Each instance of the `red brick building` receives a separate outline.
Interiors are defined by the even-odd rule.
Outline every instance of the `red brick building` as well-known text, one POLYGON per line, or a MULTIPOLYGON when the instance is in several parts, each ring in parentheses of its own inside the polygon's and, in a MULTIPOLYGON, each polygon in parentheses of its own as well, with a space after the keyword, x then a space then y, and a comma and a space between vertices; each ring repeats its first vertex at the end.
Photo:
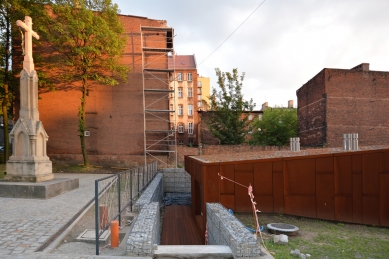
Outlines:
POLYGON ((303 86, 297 90, 298 106, 298 127, 301 146, 318 146, 341 147, 343 142, 343 134, 350 133, 359 133, 359 145, 383 145, 389 143, 389 72, 377 71, 370 71, 368 63, 363 63, 351 69, 333 69, 325 68, 303 86))
MULTIPOLYGON (((146 97, 143 104, 144 88, 142 57, 148 62, 153 58, 152 54, 142 56, 141 38, 142 34, 141 27, 154 27, 167 28, 167 22, 163 20, 156 20, 135 16, 119 15, 120 19, 124 24, 127 43, 122 62, 129 66, 131 70, 128 75, 128 82, 111 87, 105 85, 93 84, 88 92, 86 109, 86 125, 90 135, 87 139, 87 150, 91 164, 124 165, 144 164, 145 136, 145 117, 152 125, 147 127, 151 130, 155 128, 169 130, 168 113, 161 115, 166 121, 153 121, 145 115, 145 106, 153 102, 152 97, 158 99, 161 93, 153 92, 148 94, 151 98, 146 97)), ((77 163, 82 162, 82 158, 78 128, 78 111, 80 104, 81 92, 73 87, 59 83, 56 86, 56 91, 41 91, 39 103, 40 118, 49 136, 47 148, 48 156, 53 160, 67 160, 77 163)), ((166 42, 173 38, 165 29, 157 32, 148 31, 143 36, 145 42, 160 42, 162 48, 173 48, 166 42)), ((168 99, 153 105, 152 109, 168 110, 168 99)), ((167 54, 164 58, 158 59, 160 68, 167 70, 167 54)), ((154 154, 166 160, 168 156, 164 153, 154 154)), ((48 68, 36 66, 36 70, 44 71, 48 68)), ((154 86, 168 90, 168 85, 154 86)), ((160 76, 168 81, 168 73, 160 76)), ((50 50, 45 49, 43 53, 51 53, 50 50)), ((39 47, 33 50, 39 51, 39 47)))

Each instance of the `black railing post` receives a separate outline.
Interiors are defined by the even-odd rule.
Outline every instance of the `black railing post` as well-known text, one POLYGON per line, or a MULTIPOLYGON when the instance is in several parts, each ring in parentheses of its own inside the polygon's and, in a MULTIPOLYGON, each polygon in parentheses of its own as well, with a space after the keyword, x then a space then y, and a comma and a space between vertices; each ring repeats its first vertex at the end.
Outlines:
POLYGON ((119 226, 121 226, 121 182, 120 177, 121 179, 121 174, 118 174, 118 181, 117 179, 118 185, 118 211, 119 215, 118 218, 119 222, 119 226))
POLYGON ((130 173, 130 209, 132 213, 132 209, 133 203, 132 205, 133 196, 133 192, 132 194, 133 190, 133 186, 132 175, 133 171, 131 168, 130 173))
POLYGON ((95 239, 96 247, 96 255, 99 255, 99 219, 98 202, 98 196, 99 198, 98 191, 98 180, 95 180, 95 233, 96 241, 95 239))
POLYGON ((139 179, 140 181, 139 177, 140 179, 139 174, 140 169, 139 171, 140 168, 137 168, 137 180, 138 188, 137 195, 139 199, 139 196, 140 188, 139 188, 140 186, 140 182, 139 179))

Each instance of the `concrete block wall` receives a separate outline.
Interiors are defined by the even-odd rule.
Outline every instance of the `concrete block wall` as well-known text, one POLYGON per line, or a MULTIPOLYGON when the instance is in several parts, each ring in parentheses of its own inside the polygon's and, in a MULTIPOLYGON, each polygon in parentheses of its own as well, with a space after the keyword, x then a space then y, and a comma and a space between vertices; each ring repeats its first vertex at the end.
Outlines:
POLYGON ((160 173, 158 173, 137 201, 134 206, 134 211, 141 211, 144 206, 150 204, 148 203, 155 202, 160 203, 162 202, 163 194, 163 175, 160 173))
POLYGON ((154 246, 160 244, 160 231, 161 227, 159 202, 152 202, 152 203, 145 205, 140 212, 133 227, 129 236, 127 240, 127 255, 152 256, 154 252, 154 246))
POLYGON ((225 207, 218 203, 206 203, 206 209, 208 232, 208 245, 225 245, 230 247, 233 253, 234 257, 255 257, 261 255, 261 250, 259 244, 251 232, 247 230, 241 222, 233 215, 229 213, 225 207))
POLYGON ((191 193, 191 178, 190 176, 184 169, 180 168, 167 168, 162 170, 163 176, 163 191, 164 193, 168 192, 177 193, 183 192, 186 193, 191 193))

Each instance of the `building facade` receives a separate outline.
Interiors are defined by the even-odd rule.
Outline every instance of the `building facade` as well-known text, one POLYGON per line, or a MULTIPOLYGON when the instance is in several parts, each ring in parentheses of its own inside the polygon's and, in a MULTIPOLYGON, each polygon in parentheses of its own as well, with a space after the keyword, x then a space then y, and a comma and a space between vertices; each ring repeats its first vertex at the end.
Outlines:
POLYGON ((206 111, 209 109, 210 105, 210 99, 209 101, 210 93, 210 79, 211 78, 207 77, 198 76, 198 83, 197 96, 198 110, 201 111, 206 111))
POLYGON ((358 133, 359 141, 359 145, 384 145, 389 143, 389 114, 388 110, 389 104, 389 72, 379 71, 370 71, 368 63, 363 63, 351 69, 333 69, 325 68, 300 88, 297 90, 298 108, 298 127, 301 146, 316 146, 341 147, 343 143, 343 134, 354 133, 358 133))
MULTIPOLYGON (((145 108, 151 100, 144 97, 144 67, 143 60, 151 57, 149 56, 144 57, 141 37, 147 38, 149 42, 156 42, 164 48, 172 48, 171 43, 172 35, 169 36, 166 30, 155 32, 142 32, 141 27, 152 27, 167 28, 167 22, 163 20, 156 20, 145 17, 126 15, 118 15, 124 26, 127 43, 121 62, 129 66, 128 81, 114 86, 101 85, 91 82, 88 87, 86 102, 86 126, 89 135, 86 139, 86 146, 89 159, 91 164, 110 165, 136 165, 145 163, 145 117, 151 123, 154 128, 169 130, 169 114, 160 115, 166 120, 153 120, 145 115, 145 108)), ((57 80, 55 83, 56 91, 40 89, 39 96, 39 106, 40 118, 49 137, 47 152, 51 160, 63 160, 79 164, 82 160, 80 140, 78 126, 78 115, 82 94, 78 87, 63 83, 57 80)), ((34 48, 43 57, 56 54, 48 45, 34 48)), ((52 78, 59 78, 56 72, 47 67, 40 67, 36 63, 36 70, 49 73, 52 78)), ((164 102, 157 103, 151 109, 168 110, 169 101, 167 97, 164 102)), ((159 59, 159 68, 168 69, 168 56, 159 59)), ((167 160, 167 155, 162 153, 154 155, 162 160, 167 160)), ((166 86, 155 87, 169 89, 168 82, 166 86)), ((152 93, 148 94, 157 96, 161 93, 152 93)), ((167 72, 165 73, 166 82, 168 80, 167 72)))
POLYGON ((175 91, 170 96, 169 104, 170 110, 176 110, 170 114, 170 120, 171 126, 176 132, 176 140, 178 145, 187 145, 192 146, 198 144, 197 137, 198 111, 198 82, 196 62, 194 55, 175 55, 169 58, 169 69, 174 69, 174 73, 171 74, 170 79, 170 89, 175 91))

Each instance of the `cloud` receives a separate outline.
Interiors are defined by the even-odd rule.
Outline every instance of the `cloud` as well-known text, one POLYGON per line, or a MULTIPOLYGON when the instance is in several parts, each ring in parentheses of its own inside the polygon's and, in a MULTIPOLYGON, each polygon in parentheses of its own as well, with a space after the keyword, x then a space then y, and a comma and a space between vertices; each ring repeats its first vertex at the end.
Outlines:
POLYGON ((198 68, 199 75, 211 77, 211 87, 217 87, 214 68, 218 67, 223 71, 230 71, 234 68, 246 73, 243 90, 244 96, 253 97, 258 109, 265 100, 271 105, 286 105, 288 99, 296 100, 296 90, 324 68, 350 68, 364 62, 370 63, 371 70, 389 71, 389 38, 386 34, 389 30, 389 1, 377 0, 329 0, 325 1, 313 0, 266 0, 263 4, 215 53, 208 57, 258 6, 263 0, 234 0, 212 1, 201 0, 193 1, 151 0, 133 1, 115 0, 124 14, 144 16, 153 19, 167 20, 169 26, 174 27, 176 35, 175 42, 175 51, 179 54, 195 54, 198 64, 203 61, 198 68))

